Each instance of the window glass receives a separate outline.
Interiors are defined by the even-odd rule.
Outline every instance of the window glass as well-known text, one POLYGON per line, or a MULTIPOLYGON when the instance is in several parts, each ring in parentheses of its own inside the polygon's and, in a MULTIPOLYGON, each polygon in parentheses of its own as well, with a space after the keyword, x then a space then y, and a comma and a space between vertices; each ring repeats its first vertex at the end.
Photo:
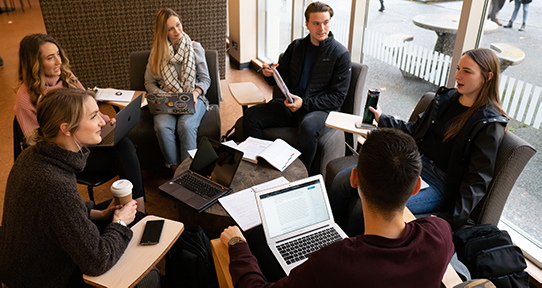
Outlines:
POLYGON ((292 19, 292 0, 265 0, 265 22, 264 43, 263 51, 260 51, 259 57, 268 62, 277 62, 280 53, 284 52, 291 41, 292 19))
POLYGON ((462 1, 432 3, 432 4, 414 1, 384 1, 385 9, 381 12, 381 2, 377 0, 370 0, 368 7, 367 27, 364 34, 363 62, 369 66, 366 88, 378 88, 382 90, 379 102, 384 112, 397 116, 401 119, 408 120, 411 112, 423 94, 427 92, 435 92, 438 86, 445 86, 450 69, 452 52, 455 41, 455 34, 441 32, 445 30, 443 26, 459 18, 462 6, 462 1), (446 22, 442 22, 443 18, 451 19, 446 22))
MULTIPOLYGON (((538 245, 540 251, 542 239, 542 214, 540 209, 542 205, 542 182, 540 178, 540 168, 542 164, 542 133, 539 120, 542 116, 541 105, 542 78, 539 76, 542 71, 539 48, 542 43, 542 34, 532 31, 542 24, 542 17, 536 15, 536 10, 541 8, 540 4, 531 3, 528 8, 529 13, 526 23, 525 31, 518 31, 523 21, 523 6, 520 6, 517 16, 511 28, 500 27, 495 33, 485 34, 480 43, 480 47, 502 49, 504 53, 511 54, 510 62, 500 68, 505 68, 501 75, 501 96, 503 107, 512 120, 509 126, 509 131, 515 134, 529 143, 538 151, 529 162, 517 180, 508 199, 501 218, 512 223, 525 235, 538 245)), ((497 16, 497 20, 506 26, 514 11, 514 2, 506 2, 497 16)))

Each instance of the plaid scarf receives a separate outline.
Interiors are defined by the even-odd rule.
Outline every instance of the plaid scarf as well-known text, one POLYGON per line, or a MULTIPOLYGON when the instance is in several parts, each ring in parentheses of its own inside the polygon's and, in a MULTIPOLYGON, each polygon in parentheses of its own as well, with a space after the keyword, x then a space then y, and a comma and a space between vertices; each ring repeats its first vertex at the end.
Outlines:
POLYGON ((182 38, 174 45, 168 41, 169 51, 170 57, 169 61, 163 61, 161 67, 162 75, 164 80, 162 90, 173 92, 192 92, 195 88, 195 79, 196 73, 195 54, 190 37, 185 33, 183 32, 182 38), (175 64, 180 64, 182 73, 180 78, 175 68, 175 64))

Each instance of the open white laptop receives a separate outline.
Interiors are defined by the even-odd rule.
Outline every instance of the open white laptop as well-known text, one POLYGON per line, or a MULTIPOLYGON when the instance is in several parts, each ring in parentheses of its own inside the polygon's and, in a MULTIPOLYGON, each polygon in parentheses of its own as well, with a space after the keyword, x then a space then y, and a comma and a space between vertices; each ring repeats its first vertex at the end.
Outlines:
POLYGON ((272 252, 288 276, 291 270, 305 261, 308 254, 330 244, 348 237, 340 227, 334 222, 323 179, 321 175, 314 176, 256 193, 255 195, 267 242, 272 252), (300 251, 292 252, 296 245, 300 251))

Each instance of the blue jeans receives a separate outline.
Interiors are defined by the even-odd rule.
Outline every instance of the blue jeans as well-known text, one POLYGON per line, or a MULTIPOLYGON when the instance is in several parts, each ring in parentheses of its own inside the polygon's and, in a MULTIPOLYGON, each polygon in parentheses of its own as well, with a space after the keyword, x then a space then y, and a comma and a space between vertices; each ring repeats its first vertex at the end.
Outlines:
MULTIPOLYGON (((339 172, 335 177, 328 191, 328 195, 335 222, 337 222, 349 236, 356 236, 364 233, 363 212, 357 189, 351 187, 350 182, 351 169, 357 167, 354 165, 339 172), (353 198, 358 199, 348 218, 348 206, 353 198)), ((422 155, 422 179, 430 185, 430 187, 420 191, 415 195, 410 197, 407 203, 407 207, 412 213, 416 214, 427 213, 439 209, 445 202, 445 193, 444 193, 446 174, 434 165, 431 160, 422 155)))
POLYGON ((446 173, 439 169, 429 158, 422 156, 422 163, 423 165, 421 175, 422 179, 430 186, 428 188, 421 190, 415 195, 411 196, 407 202, 407 208, 414 214, 420 214, 434 211, 442 207, 445 201, 445 195, 446 173))
MULTIPOLYGON (((521 0, 515 0, 515 7, 512 15, 510 21, 513 22, 516 20, 520 7, 522 4, 521 0)), ((523 4, 523 24, 527 24, 526 23, 528 16, 529 3, 527 4, 523 4)))
POLYGON ((197 132, 202 118, 206 111, 206 107, 204 102, 198 98, 198 102, 195 114, 174 115, 168 114, 154 114, 154 128, 162 152, 166 160, 166 164, 167 166, 179 164, 185 159, 189 157, 188 150, 195 149, 197 148, 197 132))

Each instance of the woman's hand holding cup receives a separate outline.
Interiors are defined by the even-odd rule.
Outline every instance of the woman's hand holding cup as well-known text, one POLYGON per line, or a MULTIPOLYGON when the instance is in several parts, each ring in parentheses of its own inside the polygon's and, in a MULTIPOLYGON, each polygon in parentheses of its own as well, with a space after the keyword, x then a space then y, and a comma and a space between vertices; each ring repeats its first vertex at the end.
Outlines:
POLYGON ((136 214, 137 210, 137 203, 135 200, 131 200, 131 201, 127 203, 119 209, 115 209, 113 217, 113 222, 117 222, 119 219, 122 220, 128 225, 134 221, 136 214))

